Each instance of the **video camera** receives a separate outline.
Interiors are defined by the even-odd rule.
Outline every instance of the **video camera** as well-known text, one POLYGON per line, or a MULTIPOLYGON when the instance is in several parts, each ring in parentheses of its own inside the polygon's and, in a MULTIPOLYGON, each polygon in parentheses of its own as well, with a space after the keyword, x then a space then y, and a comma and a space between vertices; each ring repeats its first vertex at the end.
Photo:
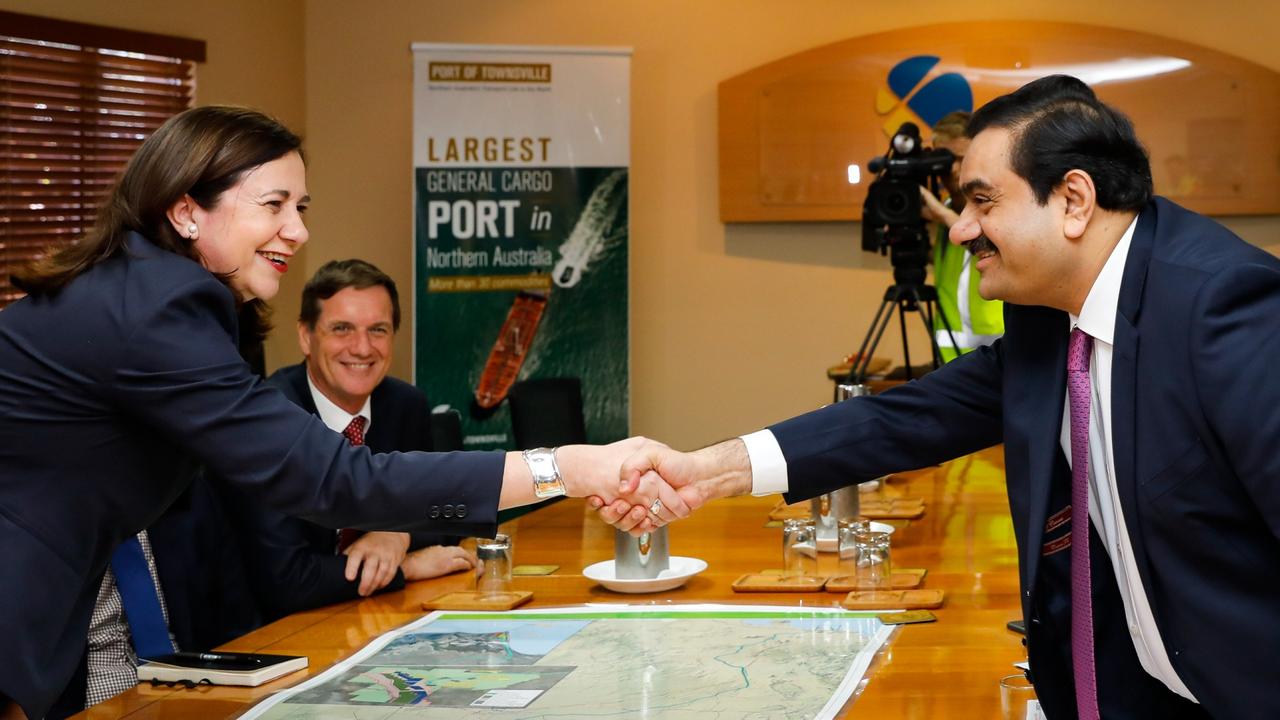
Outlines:
POLYGON ((877 176, 869 186, 863 208, 862 227, 862 249, 869 252, 889 253, 896 284, 924 285, 929 255, 929 239, 927 225, 921 214, 922 206, 919 187, 926 186, 936 195, 942 179, 950 173, 955 156, 946 149, 923 149, 919 129, 914 123, 904 122, 893 137, 887 154, 870 160, 867 168, 877 176))

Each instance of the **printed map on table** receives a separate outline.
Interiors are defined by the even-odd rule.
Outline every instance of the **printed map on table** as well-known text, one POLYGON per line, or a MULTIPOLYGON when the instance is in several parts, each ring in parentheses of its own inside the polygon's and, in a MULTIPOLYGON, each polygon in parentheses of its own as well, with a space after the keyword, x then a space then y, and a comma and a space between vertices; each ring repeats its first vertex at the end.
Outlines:
POLYGON ((892 630, 868 614, 782 607, 696 605, 673 607, 588 607, 489 613, 438 612, 377 639, 353 657, 294 689, 277 694, 242 717, 288 719, 407 720, 411 718, 579 718, 643 716, 649 718, 831 718, 844 705, 892 630))

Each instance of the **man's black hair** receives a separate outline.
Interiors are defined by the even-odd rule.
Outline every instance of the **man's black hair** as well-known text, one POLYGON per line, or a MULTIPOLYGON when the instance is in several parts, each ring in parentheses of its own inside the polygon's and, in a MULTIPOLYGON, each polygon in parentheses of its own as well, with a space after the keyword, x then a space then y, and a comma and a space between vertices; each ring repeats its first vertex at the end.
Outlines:
POLYGON ((1079 169, 1089 174, 1096 188, 1098 206, 1110 211, 1139 211, 1152 199, 1153 189, 1149 158, 1127 117, 1099 100, 1091 88, 1079 79, 1064 75, 1052 75, 1034 81, 981 107, 970 120, 966 133, 972 138, 987 128, 1003 128, 1011 131, 1010 152, 1012 170, 1030 185, 1041 206, 1070 170, 1079 169))
POLYGON ((400 308, 395 281, 371 263, 357 259, 331 261, 322 266, 304 286, 299 320, 313 331, 320 314, 320 301, 328 299, 347 287, 362 289, 377 286, 385 287, 390 297, 393 313, 393 330, 398 330, 400 323, 400 308))

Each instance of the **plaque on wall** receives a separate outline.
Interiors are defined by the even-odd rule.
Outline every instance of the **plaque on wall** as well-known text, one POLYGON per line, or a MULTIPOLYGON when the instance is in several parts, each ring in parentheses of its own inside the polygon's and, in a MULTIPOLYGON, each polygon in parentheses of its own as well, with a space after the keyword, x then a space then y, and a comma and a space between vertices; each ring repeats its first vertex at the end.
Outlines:
POLYGON ((1038 77, 1062 72, 1089 82, 1101 99, 1129 115, 1149 152, 1156 192, 1203 214, 1280 214, 1280 76, 1279 72, 1218 51, 1163 37, 1112 28, 1054 22, 984 21, 905 28, 833 43, 778 60, 722 82, 719 88, 720 209, 723 222, 857 220, 870 178, 867 161, 885 152, 889 137, 903 121, 914 121, 924 132, 946 112, 973 109, 1038 77))

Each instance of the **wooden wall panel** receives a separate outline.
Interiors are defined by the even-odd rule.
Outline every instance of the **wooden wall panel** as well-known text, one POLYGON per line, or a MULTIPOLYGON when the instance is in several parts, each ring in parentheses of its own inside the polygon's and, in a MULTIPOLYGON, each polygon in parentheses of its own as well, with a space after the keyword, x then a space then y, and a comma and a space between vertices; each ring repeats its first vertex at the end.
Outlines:
POLYGON ((1042 75, 1065 72, 1089 81, 1102 99, 1130 115, 1150 153, 1157 192, 1205 214, 1280 214, 1280 73, 1214 50, 1171 39, 1119 29, 1050 22, 990 21, 935 25, 891 31, 838 42, 781 59, 722 82, 719 88, 720 215, 723 222, 851 220, 860 218, 867 183, 866 162, 886 150, 889 134, 905 119, 927 127, 905 104, 931 80, 945 73, 958 73, 969 83, 975 107, 1042 75), (916 87, 901 100, 888 91, 887 73, 902 60, 923 54, 941 58, 916 87), (863 168, 862 183, 850 185, 846 168, 854 162, 863 168))

